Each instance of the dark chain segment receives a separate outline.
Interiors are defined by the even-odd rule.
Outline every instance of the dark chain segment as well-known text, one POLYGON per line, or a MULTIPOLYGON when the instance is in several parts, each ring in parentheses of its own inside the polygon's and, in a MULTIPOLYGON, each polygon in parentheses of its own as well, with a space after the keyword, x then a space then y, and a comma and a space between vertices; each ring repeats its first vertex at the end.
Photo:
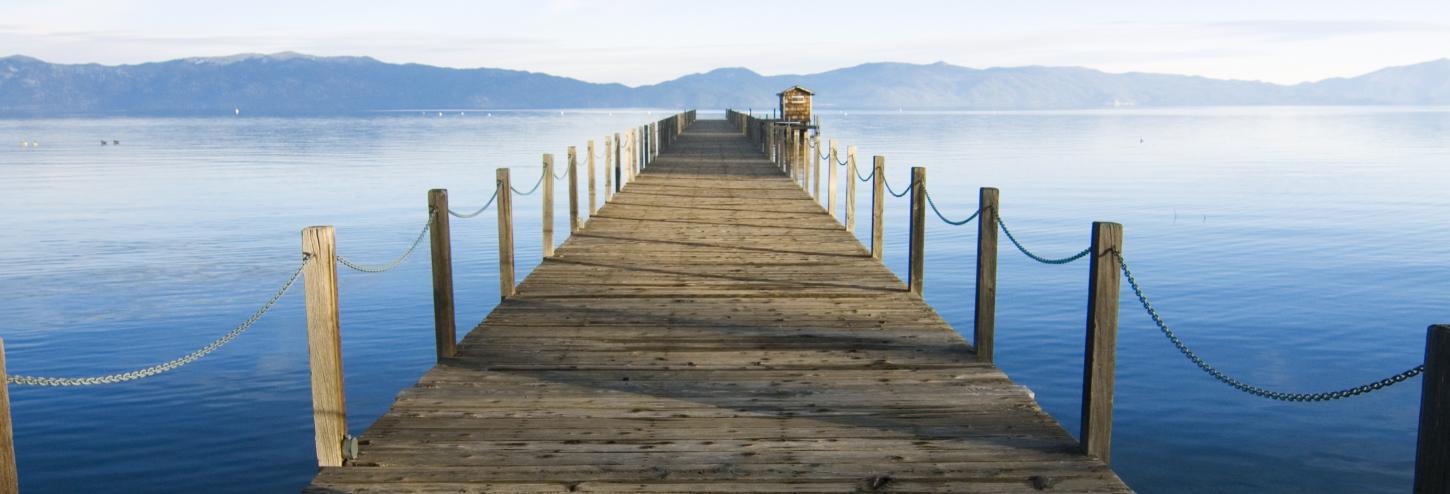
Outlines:
POLYGON ((1419 365, 1397 374, 1362 385, 1327 392, 1309 393, 1293 393, 1277 391, 1245 383, 1228 375, 1205 361, 1189 348, 1168 326, 1144 294, 1128 265, 1120 253, 1114 252, 1123 273, 1135 295, 1147 313, 1161 332, 1187 359, 1216 380, 1235 389, 1252 395, 1274 400, 1292 402, 1316 402, 1329 401, 1347 398, 1379 390, 1408 380, 1424 372, 1424 365, 1419 365))
POLYGON ((1070 256, 1062 258, 1054 259, 1042 257, 1031 252, 1016 239, 1000 216, 997 219, 999 227, 1013 245, 1021 252, 1028 257, 1041 263, 1058 265, 1071 263, 1088 255, 1092 251, 1090 247, 1070 256))

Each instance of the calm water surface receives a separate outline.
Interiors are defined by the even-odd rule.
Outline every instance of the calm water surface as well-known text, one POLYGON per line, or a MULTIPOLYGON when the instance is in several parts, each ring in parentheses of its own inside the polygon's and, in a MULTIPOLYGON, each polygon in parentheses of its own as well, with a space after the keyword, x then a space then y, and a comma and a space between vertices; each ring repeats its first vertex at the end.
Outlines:
MULTIPOLYGON (((1125 224, 1127 258, 1166 319, 1201 356, 1249 383, 1291 391, 1318 391, 1354 385, 1403 370, 1421 360, 1425 325, 1450 321, 1450 232, 1443 219, 1450 202, 1450 109, 1227 108, 1044 113, 825 113, 824 136, 858 146, 862 164, 885 154, 893 187, 907 184, 909 166, 928 166, 928 187, 946 214, 956 219, 975 209, 978 186, 1001 188, 1003 217, 1029 247, 1055 258, 1084 248, 1094 219, 1125 224)), ((425 221, 427 188, 448 187, 455 210, 473 210, 490 197, 495 167, 514 167, 514 182, 532 185, 540 155, 593 139, 667 114, 661 111, 574 112, 570 111, 316 119, 75 119, 0 121, 0 326, 12 374, 78 376, 129 370, 184 355, 229 330, 268 297, 299 263, 299 229, 317 223, 337 226, 339 252, 361 262, 386 262, 407 247, 425 221)), ((289 294, 249 332, 211 356, 178 371, 129 384, 67 389, 11 387, 21 483, 26 492, 292 492, 315 474, 302 302, 299 290, 289 294)), ((1412 472, 1419 380, 1339 403, 1276 403, 1234 392, 1192 367, 1157 331, 1124 287, 1119 347, 1113 465, 1129 484, 1143 492, 1404 492, 1412 472)), ((360 433, 432 364, 431 295, 426 253, 385 275, 340 272, 343 341, 350 428, 360 433)), ((1087 265, 1044 266, 1017 254, 1003 239, 999 272, 998 361, 1071 431, 1077 432, 1087 265)), ((975 225, 953 227, 935 221, 928 227, 926 297, 954 326, 971 331, 975 225)), ((495 225, 491 214, 453 222, 455 277, 461 327, 481 319, 497 301, 495 225)), ((520 270, 531 270, 540 256, 538 201, 532 196, 515 200, 520 270)), ((899 274, 906 271, 906 199, 888 199, 886 263, 899 274)), ((567 217, 558 214, 555 232, 567 232, 567 217)), ((864 185, 857 206, 870 211, 864 185)))

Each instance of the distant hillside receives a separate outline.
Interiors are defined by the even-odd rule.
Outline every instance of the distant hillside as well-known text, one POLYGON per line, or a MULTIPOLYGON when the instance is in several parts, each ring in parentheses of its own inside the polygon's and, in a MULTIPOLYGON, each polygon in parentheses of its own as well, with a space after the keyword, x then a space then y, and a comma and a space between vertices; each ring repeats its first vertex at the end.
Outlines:
POLYGON ((389 64, 365 57, 316 57, 291 53, 177 60, 124 66, 53 64, 20 55, 0 59, 0 117, 91 114, 112 115, 201 115, 230 113, 236 107, 251 115, 334 114, 407 109, 502 109, 652 107, 681 108, 772 107, 774 92, 797 83, 817 91, 821 107, 938 109, 1074 109, 1125 106, 1280 105, 1450 105, 1450 59, 1388 68, 1360 76, 1286 86, 1267 83, 1148 73, 1112 74, 1085 68, 1040 66, 976 69, 945 64, 874 63, 813 74, 764 76, 743 68, 726 68, 641 87, 593 83, 546 74, 491 68, 455 69, 413 64, 389 64))

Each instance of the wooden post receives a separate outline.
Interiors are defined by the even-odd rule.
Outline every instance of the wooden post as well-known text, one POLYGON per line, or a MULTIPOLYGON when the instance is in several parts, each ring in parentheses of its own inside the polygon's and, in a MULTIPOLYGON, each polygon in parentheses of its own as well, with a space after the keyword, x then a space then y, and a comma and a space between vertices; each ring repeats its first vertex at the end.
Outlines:
POLYGON ((853 144, 847 147, 847 169, 844 179, 847 185, 846 196, 845 226, 846 230, 854 233, 855 223, 857 177, 858 174, 856 162, 856 148, 853 144))
POLYGON ((814 165, 813 180, 814 184, 813 189, 812 196, 818 203, 821 198, 820 192, 821 186, 821 158, 820 156, 821 142, 818 129, 814 134, 813 146, 810 150, 812 157, 812 161, 814 165))
POLYGON ((5 366, 5 355, 3 339, 0 339, 0 494, 18 494, 18 474, 13 439, 13 429, 8 392, 8 373, 5 366))
POLYGON ((515 294, 514 249, 511 192, 511 186, 508 168, 498 168, 496 172, 497 191, 496 208, 498 215, 499 268, 500 294, 501 299, 507 299, 515 294))
POLYGON ((884 169, 885 163, 884 156, 873 156, 872 229, 871 255, 873 259, 879 260, 883 259, 883 237, 884 233, 885 173, 884 169))
POLYGON ((456 332, 454 292, 452 273, 451 244, 448 207, 449 203, 446 189, 431 189, 428 193, 428 207, 431 220, 430 233, 432 280, 434 306, 436 355, 439 362, 456 354, 456 332))
POLYGON ((614 164, 612 172, 614 176, 614 192, 618 193, 622 185, 622 163, 623 151, 621 148, 622 143, 620 133, 616 132, 614 135, 614 164))
POLYGON ((919 296, 923 294, 924 278, 924 253, 926 210, 926 167, 912 167, 912 180, 909 186, 911 191, 909 237, 909 255, 908 286, 910 292, 919 296))
POLYGON ((304 268, 305 299, 316 452, 319 467, 343 466, 343 444, 347 431, 340 343, 340 331, 334 229, 330 226, 313 226, 302 230, 302 251, 307 261, 304 268))
POLYGON ((587 159, 588 172, 587 173, 587 187, 589 199, 588 204, 588 213, 591 220, 597 211, 596 190, 595 181, 596 183, 595 149, 593 140, 589 140, 587 144, 587 150, 588 154, 587 159))
POLYGON ((1115 364, 1115 353, 1121 272, 1118 256, 1122 252, 1123 230, 1120 224, 1107 222, 1093 222, 1090 256, 1090 278, 1087 313, 1080 442, 1085 453, 1095 456, 1105 463, 1110 461, 1115 364))
POLYGON ((612 147, 612 143, 607 136, 604 140, 604 159, 603 180, 603 200, 606 205, 612 197, 613 192, 612 183, 612 147))
POLYGON ((995 295, 997 264, 997 221, 999 202, 999 192, 997 188, 984 187, 979 190, 978 238, 976 260, 976 279, 974 321, 974 346, 979 362, 990 363, 994 360, 995 295))
POLYGON ((1424 363, 1423 380, 1413 492, 1417 494, 1450 493, 1450 325, 1432 325, 1427 330, 1426 353, 1424 363))
POLYGON ((570 225, 570 231, 571 235, 580 229, 580 217, 578 193, 577 160, 577 155, 575 146, 568 146, 568 169, 567 173, 568 181, 570 225))
POLYGON ((835 139, 829 140, 829 157, 827 165, 828 170, 827 197, 827 208, 832 218, 839 221, 840 219, 838 211, 836 210, 837 202, 837 145, 835 139))
MULTIPOLYGON (((811 149, 809 141, 809 131, 803 128, 799 130, 798 143, 798 166, 800 171, 802 191, 809 193, 811 181, 811 175, 809 165, 810 161, 807 156, 811 149)), ((813 198, 818 196, 812 196, 813 198)))
POLYGON ((553 158, 552 154, 543 154, 543 186, 541 218, 542 228, 542 257, 547 258, 552 257, 554 253, 554 244, 553 240, 554 220, 553 208, 554 202, 554 175, 553 158))

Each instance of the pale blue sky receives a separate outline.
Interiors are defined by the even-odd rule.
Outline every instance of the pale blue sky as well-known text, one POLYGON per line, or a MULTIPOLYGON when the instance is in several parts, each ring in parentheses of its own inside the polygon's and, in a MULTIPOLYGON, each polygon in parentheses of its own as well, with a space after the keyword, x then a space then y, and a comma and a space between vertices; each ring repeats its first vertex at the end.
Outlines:
POLYGON ((255 0, 232 2, 173 0, 0 0, 0 54, 24 54, 55 62, 119 64, 251 52, 295 51, 319 55, 366 55, 390 62, 413 62, 452 67, 498 67, 547 72, 599 82, 646 84, 719 67, 744 66, 766 74, 814 72, 874 61, 945 62, 972 67, 1031 65, 1080 65, 1114 72, 1149 71, 1290 83, 1363 73, 1383 66, 1408 64, 1450 56, 1450 1, 1137 1, 1105 0, 1089 2, 1001 1, 876 1, 864 2, 716 0, 712 2, 633 0, 594 2, 580 0, 462 1, 255 0))

